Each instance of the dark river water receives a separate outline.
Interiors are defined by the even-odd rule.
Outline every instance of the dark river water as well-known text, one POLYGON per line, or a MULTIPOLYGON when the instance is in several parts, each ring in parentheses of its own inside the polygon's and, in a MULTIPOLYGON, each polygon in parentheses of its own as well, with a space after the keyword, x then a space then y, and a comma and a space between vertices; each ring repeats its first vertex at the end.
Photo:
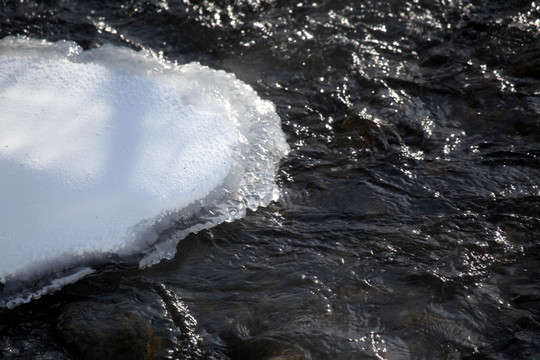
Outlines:
POLYGON ((152 50, 180 63, 194 61, 231 72, 276 105, 292 152, 283 160, 278 177, 282 199, 237 221, 194 234, 181 241, 175 258, 146 269, 114 265, 31 303, 0 312, 0 358, 11 359, 421 359, 540 359, 540 3, 536 1, 438 0, 344 1, 340 0, 78 1, 0 1, 0 36, 21 35, 53 41, 72 40, 89 49, 107 43, 152 50))

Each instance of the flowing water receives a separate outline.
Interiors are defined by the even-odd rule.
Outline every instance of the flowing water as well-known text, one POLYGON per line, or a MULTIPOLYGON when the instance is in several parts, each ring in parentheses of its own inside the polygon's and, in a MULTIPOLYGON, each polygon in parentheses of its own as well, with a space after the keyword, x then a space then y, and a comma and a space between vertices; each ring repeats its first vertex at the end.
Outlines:
POLYGON ((243 218, 190 235, 179 243, 175 257, 145 269, 113 264, 61 290, 10 310, 0 309, 0 357, 8 359, 104 359, 123 354, 125 358, 294 359, 540 359, 540 6, 532 1, 443 0, 435 1, 247 0, 241 1, 0 1, 0 36, 21 35, 52 41, 71 40, 88 49, 107 43, 152 51, 180 64, 193 61, 234 74, 276 105, 291 151, 282 162, 278 178, 282 194, 280 200, 243 218))

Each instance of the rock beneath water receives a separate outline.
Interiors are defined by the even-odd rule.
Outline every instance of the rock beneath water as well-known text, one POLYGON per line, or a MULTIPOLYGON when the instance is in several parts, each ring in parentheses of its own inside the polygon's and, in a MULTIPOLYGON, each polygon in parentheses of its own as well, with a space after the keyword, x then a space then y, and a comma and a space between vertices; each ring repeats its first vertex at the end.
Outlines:
POLYGON ((239 360, 251 360, 255 359, 260 360, 311 360, 311 356, 309 352, 297 345, 276 339, 267 337, 251 339, 236 346, 232 359, 233 358, 239 360))
POLYGON ((511 73, 512 75, 520 77, 529 77, 533 78, 540 79, 540 47, 529 49, 518 54, 511 59, 507 67, 507 71, 511 73))
POLYGON ((156 304, 146 304, 133 297, 117 297, 106 299, 81 301, 67 304, 64 308, 59 317, 57 328, 69 348, 84 360, 128 359, 132 360, 170 358, 197 359, 201 357, 201 352, 198 345, 200 340, 195 333, 178 327, 168 310, 158 297, 156 304))

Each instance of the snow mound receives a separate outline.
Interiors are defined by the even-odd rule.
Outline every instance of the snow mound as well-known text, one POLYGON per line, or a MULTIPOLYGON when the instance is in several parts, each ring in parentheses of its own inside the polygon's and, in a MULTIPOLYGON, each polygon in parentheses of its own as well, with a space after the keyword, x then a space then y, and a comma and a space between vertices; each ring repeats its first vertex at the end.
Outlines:
POLYGON ((153 56, 149 51, 135 51, 108 45, 84 52, 76 43, 65 41, 54 43, 23 38, 8 37, 0 41, 0 231, 0 306, 12 307, 40 296, 92 272, 92 267, 107 258, 136 258, 142 268, 174 255, 177 242, 189 233, 242 217, 246 208, 255 209, 277 199, 279 192, 274 180, 280 159, 289 151, 273 104, 258 97, 254 90, 228 73, 207 68, 196 63, 178 65, 153 56))

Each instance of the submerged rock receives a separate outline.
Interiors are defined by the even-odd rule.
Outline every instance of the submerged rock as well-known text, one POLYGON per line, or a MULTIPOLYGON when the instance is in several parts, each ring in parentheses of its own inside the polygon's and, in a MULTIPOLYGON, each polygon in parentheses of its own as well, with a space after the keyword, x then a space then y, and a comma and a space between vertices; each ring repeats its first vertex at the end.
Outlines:
POLYGON ((537 79, 540 79, 540 46, 538 47, 529 49, 518 54, 512 58, 507 67, 507 71, 513 75, 519 77, 529 77, 537 79))
POLYGON ((312 360, 309 352, 297 345, 280 340, 268 337, 257 338, 251 339, 236 346, 234 351, 233 358, 239 360, 251 360, 255 359, 262 360, 312 360))
POLYGON ((201 352, 198 346, 199 340, 193 331, 187 331, 187 327, 178 327, 175 323, 179 314, 170 314, 169 310, 157 296, 155 304, 146 304, 133 297, 117 297, 110 299, 91 300, 68 303, 61 312, 57 326, 58 331, 68 347, 78 356, 85 360, 128 359, 132 360, 141 359, 157 359, 168 358, 197 359, 201 357, 201 352))
POLYGON ((172 347, 172 342, 162 334, 158 334, 153 326, 151 318, 144 317, 140 312, 133 311, 130 307, 123 303, 109 304, 91 301, 68 304, 62 314, 57 327, 69 347, 84 359, 150 359, 156 356, 160 349, 172 347))

